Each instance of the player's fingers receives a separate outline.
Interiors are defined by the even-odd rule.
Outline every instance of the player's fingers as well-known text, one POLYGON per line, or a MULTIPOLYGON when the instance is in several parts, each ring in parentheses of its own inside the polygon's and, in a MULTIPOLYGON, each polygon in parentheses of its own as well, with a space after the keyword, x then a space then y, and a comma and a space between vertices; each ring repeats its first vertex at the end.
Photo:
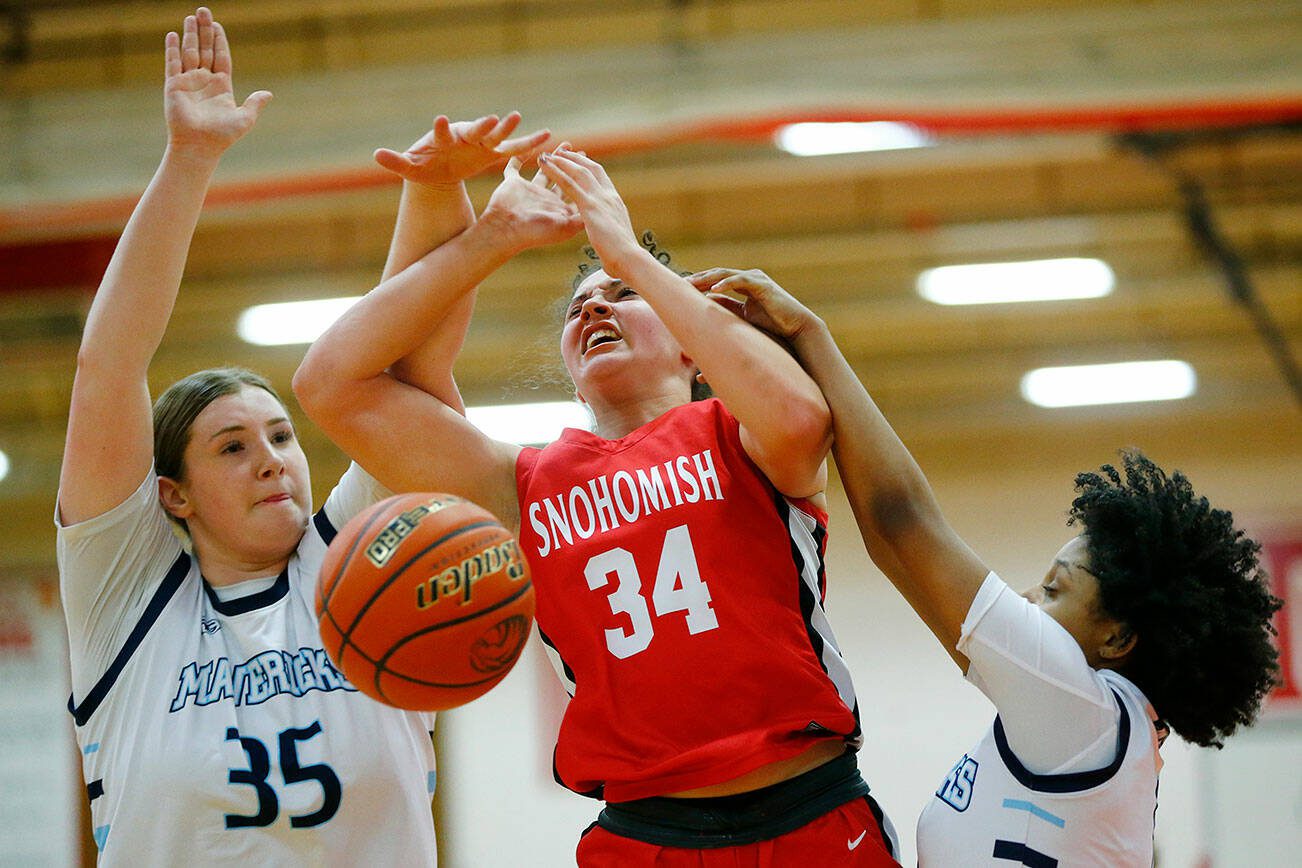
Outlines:
POLYGON ((715 267, 696 272, 685 278, 696 287, 712 287, 720 281, 737 273, 735 269, 715 267))
POLYGON ((471 123, 462 134, 463 139, 470 142, 480 142, 487 134, 498 122, 498 117, 495 115, 488 115, 480 118, 471 123))
POLYGON ((413 165, 412 160, 405 154, 394 151, 390 149, 381 148, 374 152, 373 157, 378 165, 390 172, 401 175, 413 165))
POLYGON ((241 107, 241 111, 252 121, 256 121, 268 103, 272 100, 273 96, 270 91, 260 90, 252 93, 247 97, 241 107))
POLYGON ((745 318, 745 302, 734 297, 712 293, 706 293, 706 297, 739 317, 745 318))
POLYGON ((494 147, 502 142, 519 124, 521 117, 519 113, 513 111, 496 123, 484 136, 484 143, 494 147))
POLYGON ((536 146, 525 150, 507 152, 512 155, 517 156, 521 159, 522 163, 527 164, 536 160, 546 148, 546 140, 536 146))
POLYGON ((606 173, 603 166, 586 155, 586 153, 580 150, 567 150, 564 155, 571 159, 574 163, 587 171, 594 177, 603 181, 610 181, 606 173))
POLYGON ((544 173, 548 180, 553 183, 564 197, 572 202, 581 194, 582 190, 560 165, 560 161, 554 153, 540 155, 539 160, 540 171, 544 173))
POLYGON ((212 26, 213 30, 213 47, 212 68, 213 72, 218 73, 232 74, 232 63, 228 40, 223 27, 220 23, 214 21, 212 26))
POLYGON ((195 16, 191 15, 185 18, 183 33, 181 40, 182 71, 187 72, 199 67, 199 52, 197 26, 195 16))
POLYGON ((213 19, 211 11, 206 7, 201 6, 196 11, 196 19, 199 53, 199 64, 201 68, 212 69, 214 40, 213 29, 213 19))
POLYGON ((165 77, 170 78, 182 72, 182 65, 180 45, 180 37, 175 31, 167 33, 165 40, 165 77))
MULTIPOLYGON (((573 183, 586 185, 590 185, 594 179, 592 173, 585 167, 573 159, 576 152, 558 149, 550 154, 546 154, 540 157, 540 162, 545 161, 547 165, 554 166, 558 172, 573 183)), ((557 177, 550 176, 554 180, 560 181, 557 177)))
POLYGON ((724 278, 714 283, 713 292, 730 292, 749 297, 754 297, 761 286, 743 272, 724 278))
POLYGON ((518 177, 520 176, 521 161, 519 157, 512 156, 507 162, 503 173, 505 178, 518 177))
POLYGON ((527 161, 535 157, 540 149, 549 141, 551 133, 548 129, 542 129, 528 135, 502 141, 496 147, 497 152, 506 155, 519 155, 527 161))
POLYGON ((451 131, 451 123, 449 119, 446 115, 439 115, 433 119, 433 138, 434 144, 438 147, 447 147, 452 143, 453 137, 451 131))

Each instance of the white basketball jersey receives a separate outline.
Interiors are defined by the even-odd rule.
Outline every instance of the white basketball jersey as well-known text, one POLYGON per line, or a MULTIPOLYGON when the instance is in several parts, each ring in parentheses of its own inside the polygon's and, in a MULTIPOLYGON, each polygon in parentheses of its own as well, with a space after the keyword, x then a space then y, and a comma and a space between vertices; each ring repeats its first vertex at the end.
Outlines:
POLYGON ((1153 865, 1153 836, 1160 755, 1153 710, 1141 691, 1123 676, 1105 670, 1098 673, 1110 687, 1122 709, 1116 755, 1111 764, 1094 771, 1055 775, 1036 775, 1027 770, 1010 749, 998 717, 977 746, 959 760, 925 808, 916 828, 920 867, 952 868, 959 866, 999 866, 1128 868, 1153 865))
POLYGON ((336 528, 327 513, 341 523, 374 497, 350 470, 315 517, 285 572, 249 595, 223 600, 205 581, 166 524, 152 474, 128 501, 94 519, 60 530, 58 550, 72 652, 74 715, 101 865, 220 864, 263 865, 434 865, 436 856, 430 801, 435 775, 430 733, 434 715, 399 711, 363 696, 334 668, 322 647, 313 608, 316 574, 336 528))

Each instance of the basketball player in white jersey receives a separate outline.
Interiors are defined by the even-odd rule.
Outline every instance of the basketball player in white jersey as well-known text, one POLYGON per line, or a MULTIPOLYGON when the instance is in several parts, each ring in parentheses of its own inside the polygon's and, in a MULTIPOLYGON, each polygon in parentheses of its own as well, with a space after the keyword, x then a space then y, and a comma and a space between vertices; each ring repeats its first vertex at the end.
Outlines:
POLYGON ((1055 555, 1045 578, 1021 597, 986 567, 947 524, 921 471, 838 351, 825 324, 761 272, 714 269, 689 278, 703 292, 740 294, 720 302, 786 342, 822 389, 833 414, 835 458, 870 555, 999 713, 992 726, 942 783, 920 817, 917 844, 921 866, 1151 866, 1161 742, 1170 728, 1194 744, 1215 745, 1253 718, 1277 671, 1270 618, 1278 607, 1256 562, 1257 545, 1233 527, 1231 514, 1210 507, 1178 472, 1169 477, 1137 451, 1123 454, 1123 467, 1078 475, 1070 522, 1082 531, 1055 555))
MULTIPOLYGON (((74 717, 101 864, 433 865, 436 847, 429 801, 435 778, 431 715, 400 711, 362 696, 334 667, 322 649, 312 606, 316 573, 337 527, 388 493, 354 465, 313 516, 308 468, 287 411, 267 380, 240 368, 200 371, 169 387, 151 411, 146 372, 167 326, 204 196, 222 153, 251 128, 271 95, 258 90, 240 106, 233 99, 230 50, 221 26, 202 7, 166 40, 165 106, 169 139, 164 159, 122 235, 88 316, 78 359, 55 517, 61 588, 70 641, 74 717)), ((450 126, 444 117, 406 153, 379 152, 376 160, 407 178, 387 271, 398 270, 463 229, 473 216, 460 180, 512 154, 526 154, 546 139, 546 132, 505 141, 520 119, 513 115, 450 126)), ((461 407, 448 369, 413 353, 394 370, 461 407)), ((443 340, 459 341, 470 312, 469 303, 446 322, 443 340)))

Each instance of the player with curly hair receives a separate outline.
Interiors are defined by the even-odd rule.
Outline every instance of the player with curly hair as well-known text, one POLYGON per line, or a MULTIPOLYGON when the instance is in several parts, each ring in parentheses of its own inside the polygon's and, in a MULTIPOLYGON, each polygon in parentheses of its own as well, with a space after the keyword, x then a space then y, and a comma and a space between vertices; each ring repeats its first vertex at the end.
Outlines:
POLYGON ((1020 596, 986 566, 947 523, 921 470, 840 354, 824 322, 761 272, 714 269, 690 277, 691 282, 758 327, 784 340, 823 391, 833 416, 833 453, 870 556, 904 596, 975 685, 994 703, 999 715, 976 747, 959 760, 925 808, 917 826, 920 866, 995 864, 1121 866, 1151 866, 1161 744, 1169 728, 1197 745, 1218 746, 1239 727, 1250 724, 1278 672, 1271 617, 1279 607, 1257 562, 1258 545, 1234 527, 1231 514, 1211 507, 1179 472, 1168 475, 1138 451, 1123 452, 1121 466, 1078 475, 1069 523, 1082 531, 1056 554, 1043 581, 1020 596))

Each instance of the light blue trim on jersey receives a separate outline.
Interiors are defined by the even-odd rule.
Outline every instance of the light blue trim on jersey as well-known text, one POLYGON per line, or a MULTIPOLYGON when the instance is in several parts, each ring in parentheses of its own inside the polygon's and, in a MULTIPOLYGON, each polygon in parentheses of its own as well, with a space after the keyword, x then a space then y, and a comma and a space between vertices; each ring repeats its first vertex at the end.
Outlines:
POLYGON ((428 772, 427 777, 427 791, 431 796, 435 793, 437 780, 437 772, 433 770, 428 772))
POLYGON ((93 743, 86 745, 82 750, 83 755, 88 755, 97 752, 100 748, 100 742, 93 742, 93 743))
POLYGON ((98 850, 102 851, 106 843, 110 828, 110 824, 106 824, 95 828, 93 834, 94 840, 98 850))
POLYGON ((1002 805, 1006 808, 1025 811, 1060 828, 1065 827, 1065 820, 1025 800, 1004 799, 1002 805))

